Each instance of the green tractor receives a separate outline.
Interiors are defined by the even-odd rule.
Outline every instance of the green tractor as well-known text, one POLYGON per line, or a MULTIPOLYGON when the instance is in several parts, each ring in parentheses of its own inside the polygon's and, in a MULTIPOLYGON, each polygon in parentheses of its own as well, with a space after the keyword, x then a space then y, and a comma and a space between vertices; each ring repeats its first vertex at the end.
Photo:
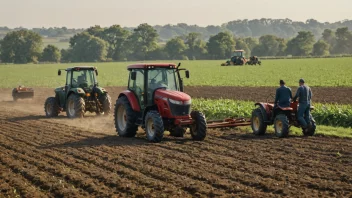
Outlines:
MULTIPOLYGON (((45 102, 44 108, 47 117, 56 117, 61 112, 66 111, 68 118, 82 118, 87 111, 94 113, 94 112, 98 115, 109 115, 111 108, 111 99, 107 92, 104 88, 98 86, 98 84, 96 76, 98 76, 98 72, 95 67, 87 66, 76 66, 78 67, 68 68, 64 70, 67 72, 66 77, 66 83, 64 87, 60 87, 55 89, 55 97, 49 97, 45 102)), ((58 70, 58 75, 61 76, 61 70, 58 70)))
POLYGON ((221 66, 239 65, 245 65, 247 61, 244 55, 245 51, 243 50, 235 50, 233 54, 233 55, 230 60, 228 60, 224 63, 221 64, 221 66))

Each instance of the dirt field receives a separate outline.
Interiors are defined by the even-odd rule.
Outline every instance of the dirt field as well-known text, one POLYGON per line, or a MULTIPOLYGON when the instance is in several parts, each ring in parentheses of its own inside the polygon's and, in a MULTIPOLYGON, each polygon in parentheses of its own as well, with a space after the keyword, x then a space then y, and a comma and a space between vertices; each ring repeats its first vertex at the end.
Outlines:
MULTIPOLYGON (((185 88, 185 92, 195 98, 201 98, 217 99, 221 98, 239 100, 259 101, 263 101, 272 100, 274 97, 269 95, 275 95, 276 87, 222 87, 200 86, 190 86, 185 88)), ((312 87, 313 95, 313 102, 326 103, 352 104, 352 87, 312 87)), ((35 94, 39 96, 43 96, 43 101, 48 95, 53 94, 53 88, 35 88, 35 94)), ((106 87, 114 101, 120 92, 126 89, 126 87, 106 87)), ((11 89, 1 89, 0 87, 0 91, 4 93, 11 93, 11 89)), ((293 96, 296 91, 296 86, 292 90, 293 96)), ((0 101, 5 99, 0 99, 0 101)))
MULTIPOLYGON (((37 89, 35 100, 26 100, 15 103, 10 101, 10 95, 1 95, 0 114, 0 197, 20 195, 24 197, 85 197, 89 196, 106 197, 213 197, 223 196, 268 197, 292 196, 297 197, 352 197, 352 140, 327 137, 292 137, 285 139, 277 139, 270 134, 262 137, 256 137, 251 134, 235 130, 209 130, 207 138, 204 142, 192 142, 189 134, 184 138, 173 138, 166 135, 162 143, 154 144, 146 142, 144 133, 140 131, 135 138, 121 138, 117 136, 113 125, 112 116, 104 117, 96 117, 92 115, 80 120, 69 120, 64 115, 52 120, 44 117, 43 101, 47 96, 53 94, 53 89, 37 89)), ((111 93, 119 89, 115 88, 111 93)))

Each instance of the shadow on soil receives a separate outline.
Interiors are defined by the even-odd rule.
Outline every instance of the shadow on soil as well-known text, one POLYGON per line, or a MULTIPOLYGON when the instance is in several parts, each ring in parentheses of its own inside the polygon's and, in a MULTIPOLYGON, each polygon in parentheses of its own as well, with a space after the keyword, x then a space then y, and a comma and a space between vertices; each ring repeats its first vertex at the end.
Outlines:
MULTIPOLYGON (((276 137, 274 133, 270 133, 262 135, 257 135, 251 134, 247 133, 249 134, 228 134, 219 136, 219 138, 229 140, 239 139, 244 140, 261 140, 274 139, 283 139, 276 137)), ((299 136, 289 135, 288 137, 284 138, 284 139, 299 138, 303 138, 306 136, 299 136)))
POLYGON ((67 117, 65 116, 60 116, 53 118, 48 118, 44 115, 31 115, 27 116, 19 117, 8 118, 7 121, 19 121, 34 120, 49 119, 67 119, 67 117))

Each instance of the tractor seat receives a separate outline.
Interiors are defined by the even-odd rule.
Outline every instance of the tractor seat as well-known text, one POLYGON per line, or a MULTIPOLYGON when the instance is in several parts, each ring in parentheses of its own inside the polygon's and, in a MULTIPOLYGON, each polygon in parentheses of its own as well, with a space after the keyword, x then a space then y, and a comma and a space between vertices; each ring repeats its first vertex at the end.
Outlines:
POLYGON ((293 109, 294 108, 288 107, 281 107, 279 106, 280 109, 284 111, 292 111, 293 109))

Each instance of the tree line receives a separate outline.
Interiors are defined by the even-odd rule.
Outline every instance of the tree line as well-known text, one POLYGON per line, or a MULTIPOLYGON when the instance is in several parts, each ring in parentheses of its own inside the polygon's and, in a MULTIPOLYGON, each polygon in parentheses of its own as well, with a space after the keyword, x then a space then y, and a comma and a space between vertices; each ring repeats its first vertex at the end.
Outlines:
POLYGON ((158 39, 159 35, 156 29, 145 23, 130 31, 118 25, 115 25, 105 28, 98 26, 91 27, 82 32, 76 34, 69 39, 70 48, 60 50, 53 45, 49 45, 42 49, 42 37, 36 32, 29 30, 20 30, 9 32, 5 36, 0 42, 0 58, 1 62, 11 63, 46 62, 84 62, 150 60, 165 60, 176 59, 181 60, 216 59, 223 59, 230 58, 234 49, 242 49, 246 51, 246 56, 252 55, 261 56, 284 56, 288 55, 297 56, 323 56, 331 54, 352 54, 352 32, 348 30, 348 27, 337 28, 337 30, 325 29, 319 39, 316 39, 314 34, 309 31, 299 31, 293 38, 289 39, 281 38, 274 35, 263 35, 258 38, 252 37, 241 37, 228 31, 220 32, 210 37, 206 42, 200 33, 194 32, 172 38, 165 43, 160 43, 158 39))
MULTIPOLYGON (((264 18, 260 19, 247 20, 249 19, 230 21, 221 25, 209 25, 205 27, 201 27, 196 25, 189 25, 184 23, 180 23, 175 25, 168 24, 163 26, 159 25, 153 26, 159 35, 158 40, 160 42, 165 42, 175 37, 186 35, 192 32, 200 33, 203 40, 207 40, 212 36, 222 32, 230 32, 240 37, 253 37, 258 38, 264 35, 273 35, 280 38, 288 39, 296 36, 297 32, 304 31, 308 31, 312 32, 316 39, 320 39, 322 32, 326 29, 334 29, 345 27, 352 29, 352 20, 344 20, 331 23, 327 22, 320 22, 314 19, 309 19, 305 21, 294 21, 290 19, 279 19, 264 18)), ((62 37, 68 35, 73 35, 84 31, 84 29, 75 29, 63 27, 41 28, 27 29, 38 33, 43 36, 52 37, 62 37)), ((15 31, 25 29, 21 27, 13 29, 6 27, 0 27, 0 38, 3 38, 8 31, 15 31)), ((123 29, 130 31, 133 31, 134 27, 124 27, 123 29)))

